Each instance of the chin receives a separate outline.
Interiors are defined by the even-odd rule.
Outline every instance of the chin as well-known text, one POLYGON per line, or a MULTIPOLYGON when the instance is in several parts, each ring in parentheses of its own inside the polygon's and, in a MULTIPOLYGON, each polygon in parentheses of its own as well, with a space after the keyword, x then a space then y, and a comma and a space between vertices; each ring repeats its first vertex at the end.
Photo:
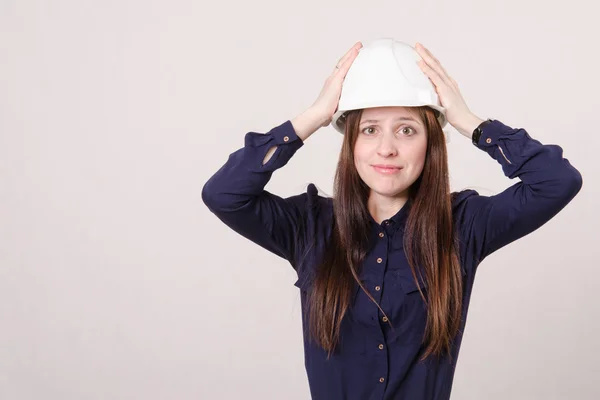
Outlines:
POLYGON ((371 182, 371 184, 368 184, 372 191, 384 196, 394 197, 399 195, 408 189, 406 186, 397 184, 396 185, 388 183, 380 182, 371 182))

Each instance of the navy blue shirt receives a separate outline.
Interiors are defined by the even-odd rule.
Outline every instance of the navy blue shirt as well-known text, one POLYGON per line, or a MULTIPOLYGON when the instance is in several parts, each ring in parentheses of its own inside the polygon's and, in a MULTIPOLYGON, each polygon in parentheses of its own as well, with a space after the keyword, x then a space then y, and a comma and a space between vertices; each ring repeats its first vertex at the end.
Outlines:
MULTIPOLYGON (((563 155, 563 149, 557 145, 545 145, 534 139, 523 129, 510 127, 497 120, 485 127, 476 147, 486 152, 499 163, 505 176, 512 179, 518 177, 520 181, 494 196, 484 196, 470 189, 452 193, 453 217, 460 244, 460 256, 464 285, 463 307, 461 329, 453 343, 451 363, 446 356, 431 356, 424 361, 418 361, 426 345, 421 344, 426 322, 426 307, 411 273, 403 248, 404 227, 411 205, 409 201, 395 215, 379 224, 372 217, 372 246, 360 270, 360 278, 389 317, 394 327, 393 331, 377 307, 355 283, 352 302, 342 322, 340 349, 327 361, 327 353, 309 340, 305 300, 319 259, 330 236, 333 215, 332 198, 320 196, 312 182, 304 193, 283 198, 264 189, 274 171, 284 166, 304 143, 296 134, 291 121, 287 120, 266 133, 246 132, 244 146, 231 154, 226 162, 204 185, 201 196, 207 206, 221 221, 246 238, 288 261, 297 273, 298 278, 295 284, 301 291, 305 366, 312 398, 317 400, 414 399, 424 400, 449 399, 477 266, 491 253, 539 228, 568 204, 581 189, 582 176, 563 155), (262 164, 267 151, 274 145, 278 147, 266 164, 262 164)), ((426 295, 427 287, 422 280, 419 285, 426 295)))

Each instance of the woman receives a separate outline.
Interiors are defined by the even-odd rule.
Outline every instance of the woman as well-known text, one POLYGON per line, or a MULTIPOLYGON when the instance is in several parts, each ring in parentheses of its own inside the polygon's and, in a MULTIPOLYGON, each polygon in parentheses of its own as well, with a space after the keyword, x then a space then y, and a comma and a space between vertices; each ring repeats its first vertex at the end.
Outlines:
MULTIPOLYGON (((301 288, 306 369, 313 399, 449 399, 476 268, 487 255, 541 227, 573 199, 582 186, 582 176, 562 155, 562 147, 542 144, 522 129, 514 129, 496 120, 478 118, 468 108, 455 82, 428 49, 417 43, 418 66, 441 102, 418 106, 377 106, 337 109, 344 99, 342 85, 353 62, 364 49, 359 41, 340 59, 314 104, 301 114, 264 133, 247 132, 244 146, 231 154, 228 160, 204 185, 202 199, 215 215, 238 233, 290 262, 299 275, 295 286, 301 288), (274 171, 282 167, 316 130, 332 122, 345 135, 335 177, 333 198, 320 196, 312 183, 303 194, 282 198, 263 189, 274 171), (446 144, 442 127, 446 121, 499 163, 508 178, 520 177, 520 182, 493 196, 483 196, 472 190, 450 193, 446 144)), ((398 55, 407 48, 387 39, 374 42, 372 47, 393 49, 394 57, 412 57, 398 55)))

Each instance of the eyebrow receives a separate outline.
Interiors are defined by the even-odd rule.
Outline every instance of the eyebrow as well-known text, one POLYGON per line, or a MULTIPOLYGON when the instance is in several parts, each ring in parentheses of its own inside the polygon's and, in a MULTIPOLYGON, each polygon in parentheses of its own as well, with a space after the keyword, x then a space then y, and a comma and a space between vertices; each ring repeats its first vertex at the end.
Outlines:
MULTIPOLYGON (((394 119, 394 121, 407 120, 413 121, 418 123, 418 121, 412 117, 408 116, 405 116, 394 119)), ((369 120, 364 120, 360 122, 360 126, 361 125, 365 123, 375 123, 379 122, 379 120, 373 119, 367 119, 369 120)))

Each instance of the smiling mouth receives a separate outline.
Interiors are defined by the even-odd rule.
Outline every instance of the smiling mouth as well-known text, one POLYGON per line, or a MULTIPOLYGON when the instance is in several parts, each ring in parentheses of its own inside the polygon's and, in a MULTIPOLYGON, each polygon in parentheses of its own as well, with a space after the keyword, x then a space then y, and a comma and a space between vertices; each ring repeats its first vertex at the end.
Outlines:
POLYGON ((402 170, 402 167, 386 167, 373 165, 373 168, 378 172, 385 174, 392 174, 397 173, 402 170))

